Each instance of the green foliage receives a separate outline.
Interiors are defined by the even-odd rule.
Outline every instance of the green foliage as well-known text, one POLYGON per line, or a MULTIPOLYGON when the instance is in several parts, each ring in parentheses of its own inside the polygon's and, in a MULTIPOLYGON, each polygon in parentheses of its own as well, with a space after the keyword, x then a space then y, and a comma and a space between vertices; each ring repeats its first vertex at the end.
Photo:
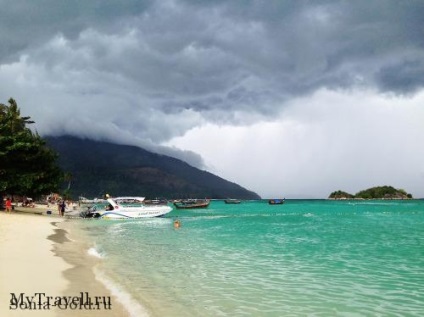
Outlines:
POLYGON ((349 199, 354 197, 354 196, 346 192, 339 190, 338 191, 332 192, 329 197, 329 198, 334 199, 342 199, 349 198, 349 199))
POLYGON ((379 186, 377 187, 373 187, 359 192, 355 195, 357 198, 368 199, 384 199, 382 198, 391 199, 395 199, 393 198, 401 199, 408 198, 408 195, 412 198, 411 194, 407 194, 405 190, 401 189, 397 189, 391 186, 379 186))
POLYGON ((329 198, 336 199, 346 198, 367 199, 413 199, 412 195, 408 193, 402 189, 396 189, 391 186, 379 186, 375 187, 363 190, 354 195, 352 195, 342 191, 336 191, 330 194, 329 198))
POLYGON ((33 123, 29 117, 21 117, 19 109, 14 99, 9 99, 9 105, 0 104, 0 195, 9 194, 25 195, 37 197, 57 190, 62 178, 62 171, 56 166, 57 154, 47 147, 44 140, 36 133, 34 133, 26 126, 33 123))

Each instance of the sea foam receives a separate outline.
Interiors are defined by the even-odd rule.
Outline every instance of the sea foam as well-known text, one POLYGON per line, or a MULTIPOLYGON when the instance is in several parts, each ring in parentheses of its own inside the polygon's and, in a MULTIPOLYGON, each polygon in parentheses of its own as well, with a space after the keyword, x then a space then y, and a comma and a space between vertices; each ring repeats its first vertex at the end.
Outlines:
POLYGON ((108 278, 105 275, 100 269, 95 268, 93 269, 96 279, 100 282, 110 291, 112 295, 116 297, 121 304, 123 305, 130 315, 132 317, 148 317, 149 315, 146 309, 140 304, 127 292, 113 282, 108 278))
POLYGON ((104 258, 104 255, 99 252, 95 247, 90 247, 92 248, 88 249, 87 253, 91 256, 96 257, 101 259, 104 258))

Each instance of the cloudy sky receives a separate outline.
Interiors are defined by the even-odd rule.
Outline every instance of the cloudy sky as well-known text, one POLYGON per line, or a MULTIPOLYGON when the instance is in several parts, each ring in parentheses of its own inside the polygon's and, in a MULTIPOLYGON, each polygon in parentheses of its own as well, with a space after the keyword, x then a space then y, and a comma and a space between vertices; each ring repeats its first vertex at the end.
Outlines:
POLYGON ((0 102, 6 103, 11 96, 17 101, 23 115, 30 115, 36 122, 35 128, 42 135, 71 135, 141 146, 150 150, 178 157, 256 192, 264 197, 322 198, 339 189, 354 193, 373 186, 388 185, 405 189, 416 197, 424 197, 424 1, 368 0, 347 1, 303 0, 129 0, 125 1, 53 0, 0 0, 0 102))

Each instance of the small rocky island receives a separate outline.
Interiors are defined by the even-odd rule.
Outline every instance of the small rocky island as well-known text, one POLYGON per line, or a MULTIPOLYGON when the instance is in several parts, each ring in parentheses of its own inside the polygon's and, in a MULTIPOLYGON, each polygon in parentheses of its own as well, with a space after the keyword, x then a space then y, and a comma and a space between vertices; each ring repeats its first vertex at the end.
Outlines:
POLYGON ((391 186, 376 186, 378 187, 373 187, 359 192, 354 195, 340 190, 333 192, 329 195, 329 199, 339 200, 354 199, 389 199, 387 200, 395 199, 399 200, 408 199, 413 199, 411 194, 402 189, 397 189, 391 186))

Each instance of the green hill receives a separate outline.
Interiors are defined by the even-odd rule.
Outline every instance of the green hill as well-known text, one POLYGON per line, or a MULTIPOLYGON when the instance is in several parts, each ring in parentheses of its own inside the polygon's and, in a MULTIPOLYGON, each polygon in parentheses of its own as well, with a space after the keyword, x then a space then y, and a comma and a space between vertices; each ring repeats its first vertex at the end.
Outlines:
POLYGON ((396 189, 391 186, 376 186, 378 187, 373 187, 359 192, 354 195, 344 192, 340 190, 333 192, 329 195, 329 199, 409 199, 413 198, 411 194, 407 193, 404 189, 396 189))
POLYGON ((332 192, 329 197, 331 199, 350 199, 354 198, 354 195, 348 193, 340 190, 337 191, 333 192, 332 192))
POLYGON ((71 173, 71 182, 70 191, 73 198, 84 196, 89 198, 98 197, 107 193, 115 196, 128 195, 141 195, 150 198, 158 197, 175 198, 217 198, 260 199, 259 195, 236 184, 221 178, 206 171, 199 170, 180 160, 170 157, 150 152, 135 146, 119 145, 106 142, 101 142, 66 136, 60 137, 45 137, 46 143, 59 154, 59 165, 66 172, 71 173))

